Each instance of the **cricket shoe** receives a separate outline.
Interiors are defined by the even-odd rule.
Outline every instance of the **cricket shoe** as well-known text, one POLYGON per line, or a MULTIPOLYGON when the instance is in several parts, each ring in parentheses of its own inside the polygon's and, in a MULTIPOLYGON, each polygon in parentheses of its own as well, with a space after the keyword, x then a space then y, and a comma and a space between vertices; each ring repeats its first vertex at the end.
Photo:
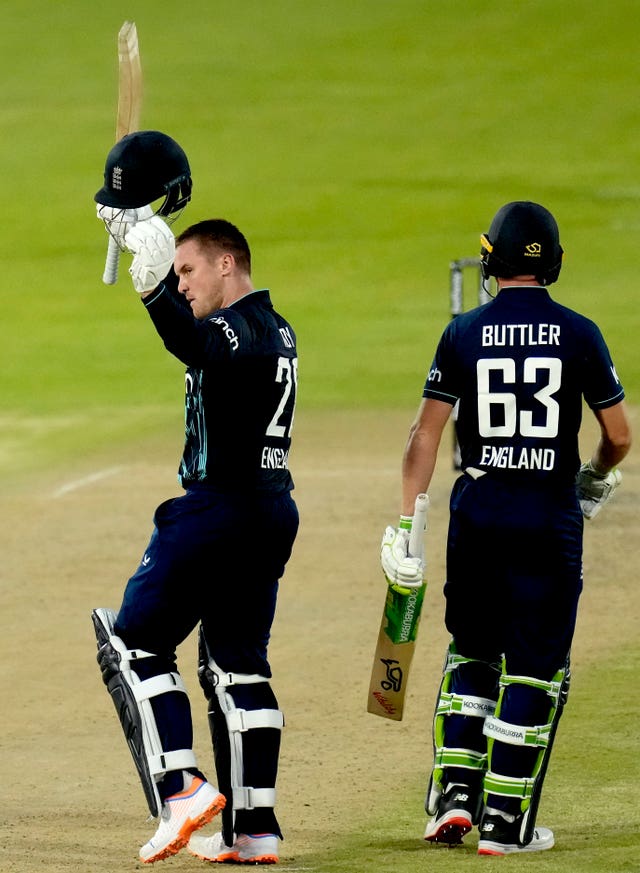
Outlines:
POLYGON ((145 863, 152 863, 175 854, 188 843, 192 833, 212 820, 224 807, 226 802, 224 796, 212 785, 194 776, 188 788, 165 799, 162 805, 159 827, 153 837, 140 850, 140 859, 145 863))
POLYGON ((469 786, 452 782, 446 788, 438 804, 438 811, 428 823, 424 836, 425 841, 446 844, 450 846, 461 844, 463 838, 472 828, 473 824, 474 812, 477 806, 477 798, 473 795, 469 786))
POLYGON ((209 837, 194 834, 189 841, 188 850, 194 855, 202 860, 221 863, 275 864, 279 861, 278 848, 278 837, 273 834, 260 834, 256 835, 242 834, 237 835, 232 846, 225 845, 221 832, 209 837))
POLYGON ((542 827, 536 827, 530 842, 525 845, 519 844, 519 834, 522 817, 505 814, 497 810, 486 809, 480 825, 480 838, 478 844, 478 855, 500 856, 511 853, 540 851, 552 848, 554 844, 554 835, 550 829, 542 827))

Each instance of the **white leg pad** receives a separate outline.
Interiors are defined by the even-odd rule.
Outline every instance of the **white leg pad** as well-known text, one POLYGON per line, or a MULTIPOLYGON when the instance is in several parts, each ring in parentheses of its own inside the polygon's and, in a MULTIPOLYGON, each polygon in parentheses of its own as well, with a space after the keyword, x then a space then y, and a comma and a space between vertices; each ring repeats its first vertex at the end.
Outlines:
MULTIPOLYGON (((258 788, 243 785, 244 776, 242 734, 249 730, 263 728, 282 729, 284 725, 283 713, 279 710, 269 709, 247 710, 236 708, 232 696, 225 690, 226 686, 220 685, 215 688, 216 697, 224 714, 229 734, 231 754, 231 780, 233 792, 233 810, 252 809, 256 807, 275 807, 276 793, 275 788, 258 788)), ((261 681, 268 681, 264 676, 261 681)))
POLYGON ((128 649, 121 638, 114 633, 116 614, 113 610, 101 608, 94 611, 93 615, 99 647, 99 662, 103 673, 103 677, 116 706, 152 815, 158 815, 162 805, 157 784, 168 771, 192 768, 198 766, 192 749, 165 751, 162 746, 151 702, 152 698, 171 692, 187 693, 181 676, 175 672, 157 675, 142 681, 131 665, 144 658, 154 657, 153 653, 138 649, 128 649), (131 731, 140 731, 142 749, 135 741, 131 741, 131 731))

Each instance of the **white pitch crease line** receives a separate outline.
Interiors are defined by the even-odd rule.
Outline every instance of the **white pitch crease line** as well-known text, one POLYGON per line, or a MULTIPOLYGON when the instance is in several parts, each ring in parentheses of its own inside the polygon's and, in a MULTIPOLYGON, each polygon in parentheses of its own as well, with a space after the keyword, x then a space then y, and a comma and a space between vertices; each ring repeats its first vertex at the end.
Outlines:
POLYGON ((118 474, 125 469, 123 466, 116 466, 99 471, 80 478, 64 485, 55 490, 52 495, 54 498, 58 498, 76 490, 86 487, 94 483, 118 474))

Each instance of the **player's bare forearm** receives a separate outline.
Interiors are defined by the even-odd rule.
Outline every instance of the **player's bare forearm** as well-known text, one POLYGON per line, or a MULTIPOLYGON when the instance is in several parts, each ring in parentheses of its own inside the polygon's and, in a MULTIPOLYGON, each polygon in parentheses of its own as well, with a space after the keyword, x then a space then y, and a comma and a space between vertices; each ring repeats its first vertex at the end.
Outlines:
POLYGON ((418 494, 427 492, 434 472, 439 445, 444 428, 452 410, 452 406, 442 401, 427 398, 422 401, 415 420, 411 427, 402 462, 402 515, 412 515, 416 498, 418 494))
POLYGON ((600 425, 601 433, 601 438, 591 460, 593 466, 598 472, 605 473, 614 468, 628 453, 632 443, 631 428, 624 403, 623 401, 609 408, 595 411, 596 417, 600 425))
POLYGON ((439 441, 434 444, 433 440, 419 428, 412 428, 403 458, 402 471, 402 506, 401 513, 408 516, 412 516, 412 508, 418 493, 427 493, 435 466, 439 441))

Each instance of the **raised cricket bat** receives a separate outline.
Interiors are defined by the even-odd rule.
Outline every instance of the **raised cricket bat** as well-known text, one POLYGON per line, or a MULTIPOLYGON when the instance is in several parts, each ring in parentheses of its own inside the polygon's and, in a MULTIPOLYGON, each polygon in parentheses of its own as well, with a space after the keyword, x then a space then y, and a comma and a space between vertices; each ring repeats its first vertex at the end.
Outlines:
MULTIPOLYGON (((116 143, 127 134, 138 130, 142 103, 142 74, 137 31, 135 22, 125 21, 118 33, 119 85, 116 125, 116 143)), ((112 285, 117 282, 120 250, 115 240, 110 235, 103 277, 104 284, 112 285)))
MULTIPOLYGON (((372 668, 367 705, 367 712, 393 720, 402 720, 408 676, 414 652, 416 639, 426 587, 425 581, 420 588, 410 589, 394 586, 388 586, 372 668)), ((415 557, 421 554, 429 500, 426 494, 419 494, 416 499, 409 545, 409 555, 415 557)))

